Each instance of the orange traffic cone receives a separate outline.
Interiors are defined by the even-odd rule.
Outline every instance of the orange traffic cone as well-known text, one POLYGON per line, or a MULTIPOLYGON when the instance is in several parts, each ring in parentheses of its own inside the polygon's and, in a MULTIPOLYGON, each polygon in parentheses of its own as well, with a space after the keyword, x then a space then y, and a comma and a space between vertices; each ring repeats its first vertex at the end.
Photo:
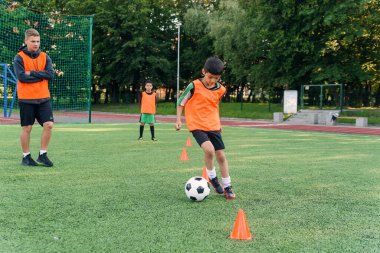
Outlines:
POLYGON ((204 167, 202 173, 202 175, 201 176, 207 180, 209 183, 210 181, 207 171, 206 167, 204 167))
POLYGON ((252 238, 252 236, 249 230, 248 224, 243 209, 239 209, 238 212, 237 217, 235 222, 234 227, 230 235, 231 240, 232 239, 239 240, 251 240, 252 238))
POLYGON ((181 161, 185 161, 189 160, 187 154, 186 150, 187 149, 183 148, 180 158, 181 161))
POLYGON ((191 147, 192 145, 192 143, 190 137, 188 137, 186 144, 187 147, 191 147))

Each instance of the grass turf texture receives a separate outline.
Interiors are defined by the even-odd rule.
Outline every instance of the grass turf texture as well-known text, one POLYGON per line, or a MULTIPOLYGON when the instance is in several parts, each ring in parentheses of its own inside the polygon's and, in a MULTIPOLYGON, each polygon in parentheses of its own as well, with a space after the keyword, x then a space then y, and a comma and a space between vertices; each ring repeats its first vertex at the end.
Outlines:
MULTIPOLYGON (((187 131, 174 132, 172 124, 156 124, 156 131, 159 142, 149 141, 149 131, 145 131, 145 141, 138 142, 138 124, 112 124, 108 125, 56 125, 48 154, 55 164, 53 168, 37 167, 22 167, 19 143, 20 126, 0 126, 0 252, 377 252, 380 246, 380 176, 379 137, 230 127, 222 128, 234 187, 237 194, 236 201, 228 201, 212 191, 208 199, 198 203, 189 201, 184 194, 184 184, 190 177, 202 174, 202 152, 193 139, 193 147, 188 147, 189 162, 179 161, 179 157, 189 135, 187 131), (250 241, 235 241, 228 239, 239 208, 244 208, 254 240, 250 241)), ((33 157, 37 156, 41 128, 36 125, 32 133, 31 147, 33 157)))

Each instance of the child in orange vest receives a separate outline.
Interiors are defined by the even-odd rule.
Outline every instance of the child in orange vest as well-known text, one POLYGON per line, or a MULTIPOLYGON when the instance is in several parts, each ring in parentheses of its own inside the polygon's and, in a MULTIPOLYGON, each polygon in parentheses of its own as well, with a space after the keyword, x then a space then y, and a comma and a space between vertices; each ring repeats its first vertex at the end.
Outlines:
POLYGON ((210 181, 212 185, 218 194, 225 194, 226 199, 235 199, 235 194, 232 189, 227 160, 224 151, 225 147, 221 135, 221 127, 219 113, 219 102, 226 90, 218 81, 224 68, 223 62, 218 57, 209 57, 206 61, 202 70, 203 78, 198 79, 189 84, 177 102, 177 113, 176 130, 180 130, 182 126, 181 117, 184 107, 186 107, 185 114, 187 128, 193 135, 197 142, 204 151, 204 159, 210 181), (222 187, 216 175, 214 164, 214 158, 215 156, 220 168, 222 177, 222 187))
POLYGON ((153 91, 153 86, 152 82, 148 80, 148 81, 145 82, 145 91, 142 92, 141 101, 141 106, 140 127, 140 135, 138 139, 139 140, 143 140, 143 137, 144 127, 146 123, 150 125, 151 139, 153 141, 158 141, 155 137, 154 128, 155 119, 156 107, 156 92, 153 91))

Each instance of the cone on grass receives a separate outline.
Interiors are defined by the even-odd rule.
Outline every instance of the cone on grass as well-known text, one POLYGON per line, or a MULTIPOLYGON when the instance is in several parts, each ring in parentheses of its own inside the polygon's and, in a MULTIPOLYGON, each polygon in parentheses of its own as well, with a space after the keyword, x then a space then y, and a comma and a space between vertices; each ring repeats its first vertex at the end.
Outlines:
POLYGON ((186 144, 187 147, 191 147, 192 145, 192 143, 190 137, 188 137, 186 144))
POLYGON ((234 227, 230 235, 230 239, 241 240, 251 240, 252 238, 245 215, 243 209, 239 209, 238 212, 234 226, 234 227))
POLYGON ((185 148, 183 148, 180 158, 181 161, 185 161, 189 160, 188 157, 187 153, 185 148))
POLYGON ((210 181, 207 171, 206 167, 204 167, 202 173, 202 175, 201 176, 207 180, 209 183, 210 181))

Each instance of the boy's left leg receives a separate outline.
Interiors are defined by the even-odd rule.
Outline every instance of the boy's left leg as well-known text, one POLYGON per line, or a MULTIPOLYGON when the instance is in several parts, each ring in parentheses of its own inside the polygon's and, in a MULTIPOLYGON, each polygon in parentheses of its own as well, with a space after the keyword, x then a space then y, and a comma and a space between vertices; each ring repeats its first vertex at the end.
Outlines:
POLYGON ((220 167, 222 178, 227 178, 231 177, 229 175, 228 162, 226 158, 224 150, 216 150, 215 153, 217 161, 220 167))
POLYGON ((43 128, 41 136, 41 145, 39 155, 37 161, 38 162, 47 167, 51 167, 54 165, 53 164, 47 156, 47 150, 51 139, 53 126, 54 124, 54 120, 51 106, 50 101, 47 101, 40 104, 39 103, 37 115, 37 120, 39 123, 43 128))
MULTIPOLYGON (((213 144, 208 140, 204 141, 201 145, 201 147, 204 153, 204 160, 208 175, 210 179, 210 182, 213 187, 218 194, 222 194, 225 192, 224 191, 218 180, 215 169, 214 164, 214 158, 215 150, 213 144)), ((201 134, 197 132, 194 136, 194 138, 195 136, 197 141, 201 138, 201 134)))
POLYGON ((49 144, 51 139, 52 134, 53 122, 49 121, 50 122, 46 122, 43 124, 43 128, 41 136, 41 150, 47 150, 49 144))
POLYGON ((222 184, 224 189, 224 193, 227 199, 231 199, 231 200, 236 198, 235 194, 232 189, 231 183, 231 179, 229 174, 228 163, 227 159, 226 158, 224 150, 223 149, 221 150, 216 150, 215 152, 216 158, 220 168, 222 176, 222 184))
POLYGON ((54 165, 53 164, 47 156, 47 152, 48 146, 50 142, 52 134, 53 123, 52 121, 48 121, 48 122, 43 123, 43 128, 41 136, 41 146, 39 154, 37 161, 41 163, 45 166, 47 167, 51 167, 54 165))
POLYGON ((154 124, 151 123, 150 126, 151 138, 153 141, 157 141, 156 137, 155 139, 154 125, 154 124))
MULTIPOLYGON (((214 147, 210 141, 206 141, 201 144, 201 147, 204 153, 204 160, 207 170, 213 170, 214 168, 214 157, 215 151, 214 147)), ((216 176, 215 174, 214 177, 216 176)), ((211 178, 213 178, 212 176, 211 178)))

